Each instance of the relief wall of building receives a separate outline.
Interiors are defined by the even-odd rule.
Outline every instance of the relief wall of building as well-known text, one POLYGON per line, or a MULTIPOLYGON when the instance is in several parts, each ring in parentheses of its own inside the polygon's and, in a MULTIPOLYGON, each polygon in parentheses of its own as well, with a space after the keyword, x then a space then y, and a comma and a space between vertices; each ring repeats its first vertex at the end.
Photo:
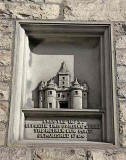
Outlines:
POLYGON ((86 83, 82 83, 84 84, 80 85, 76 77, 75 81, 71 82, 70 74, 65 63, 66 62, 62 62, 61 67, 59 71, 56 76, 51 79, 47 82, 44 82, 42 81, 39 86, 39 107, 42 108, 48 108, 52 109, 61 108, 76 109, 80 109, 87 108, 87 96, 88 88, 86 83), (55 82, 56 80, 57 82, 57 83, 55 82))

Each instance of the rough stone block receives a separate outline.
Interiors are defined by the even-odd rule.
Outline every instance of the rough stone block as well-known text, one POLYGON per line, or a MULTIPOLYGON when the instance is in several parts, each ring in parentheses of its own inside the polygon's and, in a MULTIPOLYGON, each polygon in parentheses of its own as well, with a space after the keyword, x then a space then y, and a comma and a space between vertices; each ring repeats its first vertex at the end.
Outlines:
POLYGON ((73 149, 65 148, 67 149, 61 148, 57 149, 53 148, 36 148, 34 152, 33 153, 33 160, 41 160, 39 159, 46 160, 68 160, 66 159, 75 160, 86 160, 86 154, 84 150, 85 149, 73 149))
POLYGON ((91 152, 91 156, 87 159, 92 160, 125 160, 126 154, 125 152, 117 152, 117 150, 107 149, 109 150, 92 150, 91 152))
POLYGON ((120 143, 121 147, 126 147, 126 137, 122 137, 124 136, 120 137, 120 143))
POLYGON ((6 129, 8 118, 8 102, 0 102, 0 146, 5 144, 6 133, 6 129))
POLYGON ((8 118, 8 102, 0 102, 0 121, 2 121, 7 122, 8 118))
POLYGON ((0 100, 8 100, 9 96, 9 88, 8 83, 0 82, 0 100))
POLYGON ((0 66, 0 81, 6 82, 10 81, 11 77, 11 72, 10 74, 11 70, 11 67, 9 66, 0 66))
POLYGON ((0 129, 1 127, 0 132, 0 146, 4 146, 6 142, 5 143, 6 139, 6 131, 5 124, 2 122, 0 122, 0 129))
POLYGON ((7 1, 16 2, 29 2, 42 3, 45 1, 43 0, 9 0, 7 1))
POLYGON ((120 124, 120 144, 122 147, 126 147, 126 124, 120 124))
POLYGON ((45 0, 45 3, 58 3, 60 4, 64 1, 62 0, 45 0))
POLYGON ((2 32, 6 33, 4 32, 8 33, 12 33, 14 31, 13 22, 8 20, 0 20, 0 32, 2 32))
POLYGON ((113 33, 113 38, 114 42, 118 41, 118 40, 121 36, 125 35, 125 29, 124 28, 126 24, 126 22, 121 22, 123 23, 119 22, 117 22, 113 24, 113 30, 112 35, 113 33))
POLYGON ((117 80, 119 82, 126 82, 126 67, 124 66, 118 66, 117 69, 117 75, 118 73, 117 80))
POLYGON ((0 160, 31 160, 31 155, 30 150, 27 149, 29 148, 17 147, 7 147, 5 148, 0 148, 0 160))
POLYGON ((11 55, 10 51, 4 50, 0 50, 0 66, 6 66, 11 65, 11 55))
POLYGON ((116 52, 116 56, 117 64, 122 65, 126 65, 126 49, 117 49, 116 52))
POLYGON ((124 137, 126 137, 126 124, 120 124, 120 135, 124 137))
POLYGON ((43 10, 42 19, 54 19, 59 18, 60 9, 59 5, 51 4, 48 4, 44 5, 40 8, 43 10))
POLYGON ((9 33, 4 32, 0 32, 0 49, 11 49, 12 45, 12 35, 9 33))
POLYGON ((117 1, 119 0, 108 0, 104 1, 98 0, 65 0, 64 3, 65 7, 64 10, 64 14, 65 20, 99 20, 97 21, 104 20, 121 21, 125 21, 126 17, 125 11, 126 9, 126 5, 125 0, 117 1))
POLYGON ((116 43, 116 48, 120 48, 123 49, 121 48, 125 49, 126 47, 126 35, 124 35, 120 37, 116 43))
POLYGON ((23 2, 25 3, 20 3, 20 6, 18 2, 16 4, 16 2, 14 3, 7 3, 7 5, 3 7, 2 11, 0 13, 2 12, 2 17, 5 18, 5 14, 7 11, 7 15, 8 14, 10 18, 19 19, 57 19, 59 17, 60 9, 59 5, 55 4, 45 4, 33 3, 29 3, 23 2))
POLYGON ((120 99, 119 101, 119 105, 120 117, 120 121, 125 122, 126 122, 126 100, 120 99))
POLYGON ((119 82, 121 83, 117 83, 118 87, 118 96, 122 98, 126 98, 126 83, 124 82, 119 82))
POLYGON ((0 148, 0 159, 3 160, 10 160, 11 157, 9 155, 9 148, 0 148))
POLYGON ((43 0, 29 0, 29 1, 37 3, 43 3, 45 1, 43 0))

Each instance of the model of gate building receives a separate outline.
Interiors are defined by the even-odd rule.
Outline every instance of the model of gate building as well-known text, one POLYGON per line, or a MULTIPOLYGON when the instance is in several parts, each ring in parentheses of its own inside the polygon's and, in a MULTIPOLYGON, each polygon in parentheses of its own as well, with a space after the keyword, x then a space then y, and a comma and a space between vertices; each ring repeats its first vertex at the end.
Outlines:
POLYGON ((66 62, 62 62, 59 72, 58 71, 57 75, 47 82, 43 82, 42 80, 39 86, 39 107, 42 108, 50 108, 54 109, 58 108, 71 109, 80 109, 87 108, 87 96, 88 88, 86 83, 79 83, 77 79, 77 77, 72 83, 71 81, 71 77, 70 72, 69 72, 65 63, 66 62))

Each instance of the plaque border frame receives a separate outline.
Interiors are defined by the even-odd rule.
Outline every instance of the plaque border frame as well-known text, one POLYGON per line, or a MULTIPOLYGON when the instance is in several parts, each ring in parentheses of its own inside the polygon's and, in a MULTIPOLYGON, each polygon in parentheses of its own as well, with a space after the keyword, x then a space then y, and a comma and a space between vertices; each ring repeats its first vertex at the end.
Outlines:
MULTIPOLYGON (((102 106, 106 105, 106 116, 105 114, 106 123, 104 129, 107 129, 107 135, 108 136, 104 135, 108 141, 112 141, 112 143, 98 142, 84 142, 81 144, 78 143, 74 145, 76 145, 85 147, 86 146, 97 148, 102 147, 102 145, 107 148, 110 147, 110 148, 115 147, 119 147, 119 134, 118 129, 119 131, 118 118, 119 120, 117 107, 116 88, 116 81, 115 77, 116 73, 115 60, 113 40, 113 25, 112 23, 92 22, 72 22, 64 21, 66 22, 56 21, 34 21, 18 20, 20 21, 15 21, 15 26, 16 26, 14 47, 13 49, 14 53, 12 58, 14 59, 13 62, 13 69, 12 82, 11 93, 10 114, 9 118, 8 139, 8 145, 17 144, 28 144, 30 143, 27 141, 22 139, 22 135, 20 134, 20 130, 22 129, 24 114, 21 110, 21 104, 22 88, 23 75, 20 75, 20 71, 19 70, 23 69, 24 58, 20 55, 18 53, 18 46, 20 42, 18 42, 18 36, 17 31, 22 27, 28 35, 32 34, 36 34, 36 36, 38 35, 34 32, 36 25, 38 28, 37 32, 41 32, 41 27, 39 26, 49 26, 53 25, 55 28, 59 25, 62 26, 62 32, 66 33, 67 27, 65 26, 67 26, 71 27, 70 30, 72 36, 73 32, 77 32, 79 29, 84 30, 85 33, 88 32, 88 36, 92 36, 99 35, 100 39, 100 46, 101 50, 100 51, 102 54, 101 58, 101 62, 102 70, 101 68, 102 84, 102 98, 103 98, 102 102, 103 102, 102 106), (77 26, 75 27, 75 31, 71 26, 77 26), (87 27, 92 27, 92 29, 88 29, 87 27), (103 64, 103 62, 104 57, 105 58, 105 62, 103 64), (105 90, 106 94, 105 96, 105 94, 103 90, 105 90), (106 77, 103 77, 105 73, 106 77), (18 99, 20 102, 17 101, 17 97, 18 99), (20 81, 20 84, 17 83, 20 81), (107 124, 111 124, 112 125, 107 125, 107 124), (104 74, 104 70, 105 68, 105 72, 104 74), (97 147, 94 146, 97 145, 97 147)), ((41 142, 40 142, 37 144, 46 145, 41 142)), ((35 145, 33 141, 29 144, 35 145)), ((61 144, 62 146, 63 142, 59 142, 59 146, 61 144)), ((47 30, 45 31, 48 31, 48 27, 47 30)), ((68 145, 68 143, 65 144, 68 145)), ((72 145, 73 147, 73 142, 72 145)))

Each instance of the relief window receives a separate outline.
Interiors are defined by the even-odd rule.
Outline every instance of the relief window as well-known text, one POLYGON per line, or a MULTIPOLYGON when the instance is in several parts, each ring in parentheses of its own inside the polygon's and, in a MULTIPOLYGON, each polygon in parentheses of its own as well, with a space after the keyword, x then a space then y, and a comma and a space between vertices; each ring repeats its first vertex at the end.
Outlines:
POLYGON ((75 91, 75 95, 78 95, 78 91, 75 91))
POLYGON ((48 91, 48 95, 52 95, 52 91, 48 91))
POLYGON ((52 108, 52 103, 49 103, 49 108, 52 108))

